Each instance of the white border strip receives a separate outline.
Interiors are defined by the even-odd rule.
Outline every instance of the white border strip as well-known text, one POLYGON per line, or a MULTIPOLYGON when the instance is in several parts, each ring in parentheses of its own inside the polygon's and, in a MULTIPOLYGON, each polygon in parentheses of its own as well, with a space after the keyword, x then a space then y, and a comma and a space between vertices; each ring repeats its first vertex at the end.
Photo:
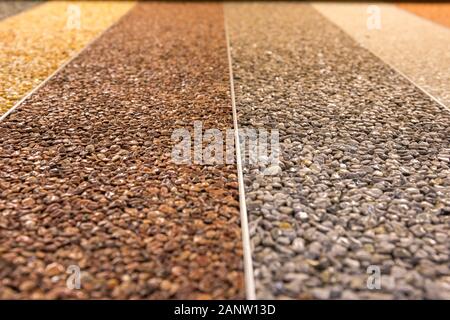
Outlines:
POLYGON ((47 82, 78 57, 88 48, 108 31, 118 24, 136 5, 135 2, 133 6, 132 6, 120 17, 108 27, 101 32, 91 40, 79 51, 74 55, 70 57, 61 65, 50 75, 44 80, 30 91, 20 100, 12 107, 5 113, 0 117, 0 123, 4 120, 20 106, 24 102, 31 96, 47 83, 47 82))
POLYGON ((248 300, 256 300, 254 275, 253 272, 252 256, 249 231, 247 209, 245 195, 245 188, 243 176, 239 134, 235 99, 234 82, 232 66, 232 60, 230 46, 230 42, 226 18, 226 9, 225 11, 226 4, 223 4, 224 25, 225 31, 229 69, 230 87, 232 108, 235 140, 236 159, 238 176, 239 190, 240 216, 242 233, 244 264, 244 271, 246 296, 248 300))

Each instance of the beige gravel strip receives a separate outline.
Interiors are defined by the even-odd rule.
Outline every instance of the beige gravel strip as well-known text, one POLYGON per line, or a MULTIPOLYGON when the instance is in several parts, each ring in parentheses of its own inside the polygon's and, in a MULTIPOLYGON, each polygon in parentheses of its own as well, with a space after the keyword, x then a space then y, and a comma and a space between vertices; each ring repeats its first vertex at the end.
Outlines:
POLYGON ((28 92, 40 83, 68 59, 84 47, 87 43, 117 20, 133 6, 134 2, 115 2, 59 1, 46 3, 35 7, 16 16, 8 18, 0 23, 0 115, 4 113, 23 97, 28 92))
POLYGON ((450 30, 431 21, 426 20, 390 4, 324 3, 316 3, 312 6, 341 28, 358 42, 392 66, 400 71, 446 106, 450 107, 450 30), (381 29, 368 29, 368 18, 374 18, 374 6, 378 7, 380 14, 381 29))

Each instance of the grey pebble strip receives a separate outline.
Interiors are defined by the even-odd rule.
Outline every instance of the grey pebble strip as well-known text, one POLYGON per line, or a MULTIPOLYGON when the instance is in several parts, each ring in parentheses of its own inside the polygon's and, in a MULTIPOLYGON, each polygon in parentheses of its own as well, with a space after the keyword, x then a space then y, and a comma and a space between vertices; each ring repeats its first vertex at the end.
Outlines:
POLYGON ((0 20, 19 13, 36 5, 40 3, 42 3, 42 1, 0 1, 0 20))
POLYGON ((227 4, 226 13, 230 35, 239 127, 279 129, 281 153, 280 173, 275 176, 263 175, 261 167, 244 162, 244 176, 252 246, 257 298, 334 299, 450 298, 449 242, 450 224, 450 114, 308 5, 291 3, 263 4, 227 4), (372 273, 367 272, 378 268, 381 273, 381 289, 370 287, 372 273))

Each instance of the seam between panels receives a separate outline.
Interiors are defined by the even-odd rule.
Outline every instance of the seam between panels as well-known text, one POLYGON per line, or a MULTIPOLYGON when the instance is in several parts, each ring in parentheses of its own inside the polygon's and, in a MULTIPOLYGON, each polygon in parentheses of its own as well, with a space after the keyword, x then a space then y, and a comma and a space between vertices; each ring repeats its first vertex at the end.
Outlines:
POLYGON ((357 44, 361 47, 367 51, 383 63, 393 71, 405 79, 436 103, 445 111, 450 112, 450 106, 447 106, 432 94, 425 89, 404 73, 392 64, 388 62, 369 48, 365 46, 363 46, 361 42, 356 38, 339 26, 339 24, 333 21, 326 16, 319 10, 311 4, 308 5, 325 19, 332 24, 338 29, 352 39, 357 44))
POLYGON ((23 103, 54 77, 60 72, 69 64, 77 58, 90 47, 98 40, 107 32, 114 27, 123 19, 127 16, 136 5, 134 2, 134 5, 129 8, 126 12, 108 27, 102 31, 96 36, 92 39, 80 50, 74 55, 70 57, 65 61, 52 73, 45 79, 30 91, 12 107, 0 117, 0 123, 4 120, 11 114, 23 103))
MULTIPOLYGON (((401 11, 404 13, 422 21, 433 25, 440 28, 447 29, 447 31, 449 27, 441 23, 430 18, 424 17, 426 16, 421 16, 418 14, 405 8, 398 6, 396 2, 395 5, 392 5, 393 9, 401 11)), ((394 4, 393 3, 382 3, 385 5, 390 4, 394 4)), ((399 4, 403 3, 401 2, 397 3, 399 4)))
POLYGON ((235 147, 235 152, 237 168, 239 189, 240 218, 241 222, 242 241, 243 247, 244 270, 245 284, 246 298, 249 300, 256 300, 254 273, 253 270, 252 255, 250 241, 250 235, 248 221, 248 216, 245 195, 245 188, 243 176, 243 171, 239 136, 239 132, 235 99, 234 82, 232 64, 232 59, 230 45, 230 41, 226 16, 226 4, 223 4, 224 27, 226 40, 227 52, 229 68, 230 88, 234 129, 235 147))

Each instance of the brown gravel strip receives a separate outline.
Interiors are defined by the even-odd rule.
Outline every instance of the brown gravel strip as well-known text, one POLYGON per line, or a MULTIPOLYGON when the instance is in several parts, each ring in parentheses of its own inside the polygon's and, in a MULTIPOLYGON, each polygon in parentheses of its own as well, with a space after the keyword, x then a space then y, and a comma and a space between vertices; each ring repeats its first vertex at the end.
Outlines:
POLYGON ((245 163, 244 176, 258 298, 333 299, 397 299, 450 298, 450 113, 352 39, 309 5, 292 3, 258 4, 230 4, 226 10, 231 42, 239 127, 278 129, 280 134, 281 162, 277 176, 264 175, 260 166, 245 163))
POLYGON ((17 14, 34 6, 43 2, 39 1, 0 1, 0 20, 13 15, 17 14))
POLYGON ((222 7, 216 4, 180 4, 140 3, 121 21, 38 91, 0 125, 0 298, 7 298, 228 298, 244 298, 241 235, 239 224, 238 191, 235 166, 174 165, 170 160, 172 131, 178 127, 192 128, 192 120, 202 120, 204 128, 224 129, 232 126, 227 59, 222 7), (66 270, 71 264, 81 268, 81 290, 72 290, 66 287, 66 270))

